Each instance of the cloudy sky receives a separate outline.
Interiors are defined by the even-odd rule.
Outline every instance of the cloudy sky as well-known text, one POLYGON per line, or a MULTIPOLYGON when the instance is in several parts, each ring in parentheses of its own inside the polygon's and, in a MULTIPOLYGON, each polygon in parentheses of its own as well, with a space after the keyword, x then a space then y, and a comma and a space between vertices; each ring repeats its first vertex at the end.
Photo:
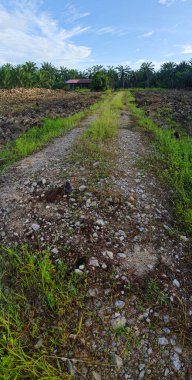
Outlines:
POLYGON ((50 62, 56 66, 74 67, 84 69, 96 64, 110 65, 127 64, 136 69, 144 61, 153 61, 157 69, 164 61, 171 61, 178 62, 182 60, 190 60, 192 56, 192 0, 82 0, 67 1, 63 0, 0 0, 0 65, 8 62, 14 64, 23 63, 30 60, 40 65, 43 61, 50 62))

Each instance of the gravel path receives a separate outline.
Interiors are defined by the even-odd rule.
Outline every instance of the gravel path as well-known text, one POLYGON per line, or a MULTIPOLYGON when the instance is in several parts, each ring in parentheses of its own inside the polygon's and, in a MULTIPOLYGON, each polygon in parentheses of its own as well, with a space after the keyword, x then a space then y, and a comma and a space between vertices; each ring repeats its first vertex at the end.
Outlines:
MULTIPOLYGON (((90 125, 92 117, 83 122, 81 127, 73 130, 67 135, 56 140, 40 152, 22 161, 9 170, 4 177, 0 195, 1 209, 0 233, 3 244, 13 243, 17 245, 21 240, 38 247, 50 245, 53 253, 53 260, 65 260, 80 274, 87 271, 88 289, 81 331, 73 348, 73 357, 79 359, 78 371, 83 375, 79 379, 96 380, 149 380, 164 379, 177 380, 192 379, 190 352, 187 342, 192 314, 192 300, 187 289, 189 274, 186 270, 184 262, 189 252, 189 241, 187 237, 175 234, 175 224, 169 208, 168 194, 160 185, 155 176, 146 170, 149 161, 152 157, 153 151, 143 132, 136 128, 128 112, 122 111, 122 122, 116 147, 111 147, 114 151, 114 175, 108 178, 91 180, 90 173, 96 172, 97 161, 86 167, 86 161, 80 162, 73 160, 70 154, 75 151, 74 142, 86 127, 90 125), (74 191, 70 197, 63 197, 63 186, 69 177, 74 191), (63 246, 69 247, 66 255, 63 246), (85 365, 86 359, 93 364, 85 365)), ((70 365, 71 371, 75 371, 75 365, 71 360, 70 365)), ((59 356, 66 356, 65 352, 59 356)))

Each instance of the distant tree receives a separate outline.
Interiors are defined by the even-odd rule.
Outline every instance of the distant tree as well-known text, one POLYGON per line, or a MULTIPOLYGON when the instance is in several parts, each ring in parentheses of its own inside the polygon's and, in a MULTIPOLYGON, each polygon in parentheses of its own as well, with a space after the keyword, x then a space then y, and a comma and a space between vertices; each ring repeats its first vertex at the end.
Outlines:
POLYGON ((90 79, 98 72, 105 71, 103 65, 95 65, 92 67, 87 69, 88 77, 90 79))
POLYGON ((116 67, 116 69, 118 73, 118 77, 120 81, 120 85, 123 89, 125 88, 125 84, 127 80, 128 82, 128 78, 131 70, 129 66, 126 66, 120 65, 116 67))
POLYGON ((144 83, 144 87, 150 87, 153 81, 154 71, 154 64, 153 66, 152 62, 143 62, 141 65, 139 70, 141 77, 142 82, 144 83))
POLYGON ((173 88, 174 88, 175 75, 176 69, 176 64, 173 62, 167 62, 162 65, 159 71, 159 81, 161 86, 163 85, 164 87, 173 88))
POLYGON ((13 71, 14 69, 12 65, 10 64, 6 64, 2 66, 0 70, 0 84, 1 88, 8 89, 13 87, 13 76, 14 78, 13 71))
POLYGON ((88 78, 95 80, 95 88, 101 89, 109 87, 113 88, 142 87, 152 87, 150 86, 169 88, 192 88, 192 58, 189 62, 183 61, 177 64, 173 62, 167 62, 161 65, 161 68, 157 71, 155 71, 152 62, 143 62, 139 70, 133 70, 128 66, 124 66, 120 65, 116 67, 110 66, 106 68, 102 65, 96 65, 84 71, 80 71, 76 69, 72 69, 64 67, 57 68, 48 62, 43 62, 41 67, 37 67, 35 63, 30 61, 14 66, 10 64, 6 64, 0 67, 0 88, 4 88, 6 89, 18 87, 30 88, 32 87, 57 88, 65 88, 65 81, 69 79, 79 79, 88 78))
POLYGON ((109 79, 109 84, 110 88, 115 89, 113 88, 117 87, 118 83, 118 75, 116 70, 114 66, 107 66, 107 75, 109 79))
POLYGON ((92 78, 92 89, 96 91, 104 91, 108 89, 109 87, 109 79, 107 75, 104 71, 97 71, 92 78))
POLYGON ((58 73, 58 69, 55 68, 51 63, 47 62, 43 62, 41 65, 41 69, 40 70, 41 72, 45 72, 46 74, 47 75, 43 76, 47 78, 47 83, 44 85, 48 88, 52 88, 53 87, 55 82, 57 78, 58 73))

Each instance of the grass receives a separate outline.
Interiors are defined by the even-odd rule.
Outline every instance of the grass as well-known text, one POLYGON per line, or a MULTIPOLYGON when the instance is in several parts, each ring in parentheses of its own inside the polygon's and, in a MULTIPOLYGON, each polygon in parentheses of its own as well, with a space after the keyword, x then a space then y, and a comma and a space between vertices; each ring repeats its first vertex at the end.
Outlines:
POLYGON ((71 375, 67 372, 65 362, 66 356, 70 357, 74 344, 68 341, 71 333, 78 335, 81 333, 82 323, 82 316, 75 311, 83 311, 84 297, 86 293, 86 280, 85 276, 78 277, 71 268, 66 267, 62 262, 55 264, 52 260, 49 250, 42 252, 30 252, 25 245, 20 249, 1 247, 0 262, 1 285, 0 292, 0 354, 1 358, 0 365, 0 379, 9 380, 23 379, 54 380, 67 380, 71 379, 71 375))
POLYGON ((97 165, 94 170, 94 177, 104 177, 110 173, 111 169, 113 152, 112 143, 117 135, 120 121, 120 111, 123 107, 123 101, 124 93, 119 91, 116 95, 110 93, 105 101, 101 106, 99 116, 93 121, 91 125, 83 134, 79 139, 76 146, 76 159, 81 161, 88 166, 92 165, 93 162, 97 162, 97 165))
POLYGON ((50 119, 46 118, 42 127, 37 126, 30 129, 19 137, 12 143, 7 144, 0 153, 1 160, 0 163, 1 164, 0 168, 2 169, 35 152, 39 150, 49 142, 55 138, 60 136, 77 126, 80 121, 84 118, 91 112, 95 112, 102 105, 103 99, 102 100, 93 105, 86 110, 65 118, 50 119))
POLYGON ((175 139, 173 133, 173 129, 160 129, 150 118, 146 117, 145 112, 141 109, 137 108, 133 96, 129 90, 127 96, 129 107, 136 118, 139 126, 143 127, 152 132, 156 140, 157 151, 159 152, 158 157, 158 162, 161 166, 161 174, 166 182, 169 183, 170 187, 173 191, 172 199, 175 211, 181 224, 188 232, 192 233, 192 138, 184 135, 179 138, 181 139, 175 139))

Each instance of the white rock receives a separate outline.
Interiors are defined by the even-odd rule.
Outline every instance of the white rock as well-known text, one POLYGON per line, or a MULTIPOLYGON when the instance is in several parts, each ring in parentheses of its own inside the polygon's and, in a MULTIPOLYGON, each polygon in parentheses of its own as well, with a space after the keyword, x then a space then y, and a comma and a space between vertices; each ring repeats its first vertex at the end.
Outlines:
POLYGON ((120 300, 118 300, 115 302, 115 306, 120 309, 124 308, 125 304, 125 302, 120 300))
POLYGON ((95 267, 99 267, 99 263, 97 259, 98 258, 92 257, 89 261, 89 265, 95 267))
POLYGON ((92 373, 94 380, 101 380, 101 376, 100 373, 93 371, 92 373))
POLYGON ((111 324, 114 329, 118 328, 125 327, 125 326, 127 322, 126 318, 122 316, 121 318, 121 316, 117 318, 111 320, 111 324))
POLYGON ((96 287, 95 289, 91 288, 90 288, 88 292, 89 296, 94 297, 96 297, 98 293, 98 289, 96 287))
POLYGON ((80 193, 81 192, 83 192, 87 189, 86 185, 81 185, 79 188, 80 193))
POLYGON ((81 275, 83 275, 83 272, 79 269, 75 269, 75 273, 81 275))
POLYGON ((170 369, 166 368, 164 374, 164 375, 166 378, 169 374, 169 370, 170 369))
POLYGON ((126 258, 127 257, 125 253, 119 253, 116 255, 120 258, 126 258))
POLYGON ((178 346, 175 346, 174 349, 175 352, 179 354, 183 353, 182 352, 182 348, 178 346))
POLYGON ((34 232, 35 230, 35 232, 38 231, 40 229, 40 225, 38 224, 34 224, 36 223, 32 224, 32 226, 31 226, 34 232))
POLYGON ((113 252, 109 251, 105 251, 104 253, 103 251, 103 256, 107 257, 112 260, 114 257, 114 256, 113 252))
POLYGON ((164 337, 160 337, 159 339, 158 337, 158 343, 160 346, 164 346, 168 345, 169 341, 168 343, 168 339, 164 337))
POLYGON ((35 344, 34 348, 36 349, 40 348, 43 344, 43 340, 42 339, 38 339, 40 340, 35 344))
POLYGON ((100 226, 98 227, 102 227, 105 226, 105 222, 101 219, 97 219, 99 220, 96 220, 95 225, 100 226))
POLYGON ((143 379, 145 375, 145 370, 144 370, 142 371, 141 371, 139 375, 139 379, 143 379))
POLYGON ((179 357, 177 353, 175 353, 172 358, 172 362, 175 370, 178 371, 181 369, 181 363, 179 357))
POLYGON ((51 252, 54 254, 58 254, 58 249, 56 247, 52 249, 51 252))
POLYGON ((180 237, 180 241, 181 240, 185 242, 188 242, 190 240, 185 236, 181 235, 180 237))
POLYGON ((177 287, 178 289, 180 286, 180 282, 176 279, 173 280, 173 285, 177 287))
POLYGON ((115 354, 114 353, 113 358, 114 362, 118 369, 120 369, 123 365, 123 361, 121 357, 115 354))

